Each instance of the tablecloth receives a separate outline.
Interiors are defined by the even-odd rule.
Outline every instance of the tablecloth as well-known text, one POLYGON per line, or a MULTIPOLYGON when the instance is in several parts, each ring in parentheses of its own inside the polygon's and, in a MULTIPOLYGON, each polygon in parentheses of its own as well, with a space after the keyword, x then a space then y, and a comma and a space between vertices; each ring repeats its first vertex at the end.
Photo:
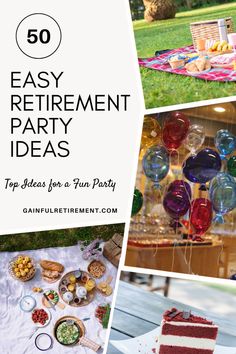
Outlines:
MULTIPOLYGON (((54 325, 58 319, 66 315, 70 315, 75 316, 81 319, 89 317, 91 319, 84 323, 86 328, 86 337, 98 343, 97 333, 102 327, 95 317, 95 310, 98 304, 112 301, 112 295, 108 297, 104 297, 97 293, 93 302, 86 306, 77 308, 66 305, 64 311, 57 307, 56 312, 51 308, 50 311, 52 315, 52 319, 48 326, 40 329, 29 339, 30 335, 34 332, 35 327, 31 319, 31 313, 26 313, 21 310, 19 306, 19 302, 22 297, 29 294, 35 296, 38 306, 42 308, 41 300, 43 294, 34 294, 31 289, 35 286, 45 289, 51 288, 57 290, 59 281, 53 284, 49 284, 42 280, 39 267, 34 278, 27 282, 23 283, 12 278, 8 272, 8 262, 20 252, 1 252, 0 257, 0 353, 9 354, 37 354, 42 353, 35 346, 35 337, 40 333, 48 333, 53 337, 53 329, 54 325)), ((83 260, 80 245, 70 247, 42 249, 21 252, 29 255, 39 262, 41 259, 45 259, 57 261, 61 263, 65 266, 65 273, 78 269, 87 270, 88 261, 83 260)), ((61 345, 53 338, 53 347, 46 353, 53 354, 55 353, 60 354, 74 353, 83 354, 94 354, 94 352, 81 346, 67 347, 61 345)), ((106 266, 106 272, 101 280, 106 279, 110 274, 113 278, 111 285, 114 289, 117 272, 116 268, 104 258, 102 260, 106 266)), ((60 299, 61 303, 64 300, 60 299)), ((102 352, 102 348, 99 352, 102 352)))
MULTIPOLYGON (((186 53, 191 53, 195 52, 193 45, 175 49, 174 49, 166 53, 156 56, 148 58, 139 58, 138 60, 141 67, 172 73, 187 76, 193 76, 187 72, 185 68, 179 69, 172 69, 167 61, 169 56, 186 53)), ((193 77, 200 79, 211 81, 218 81, 223 82, 236 81, 236 71, 228 69, 218 68, 212 68, 209 72, 195 76, 193 77)))

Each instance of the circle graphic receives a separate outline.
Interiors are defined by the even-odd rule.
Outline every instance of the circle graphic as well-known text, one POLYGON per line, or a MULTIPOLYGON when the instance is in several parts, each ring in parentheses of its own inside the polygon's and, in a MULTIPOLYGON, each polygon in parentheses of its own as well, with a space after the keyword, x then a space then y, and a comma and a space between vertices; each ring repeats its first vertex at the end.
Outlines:
POLYGON ((48 15, 43 13, 35 13, 25 17, 19 24, 16 30, 16 41, 19 48, 25 55, 31 58, 36 59, 43 59, 49 57, 56 52, 59 47, 61 43, 62 37, 62 33, 59 25, 55 19, 48 15))

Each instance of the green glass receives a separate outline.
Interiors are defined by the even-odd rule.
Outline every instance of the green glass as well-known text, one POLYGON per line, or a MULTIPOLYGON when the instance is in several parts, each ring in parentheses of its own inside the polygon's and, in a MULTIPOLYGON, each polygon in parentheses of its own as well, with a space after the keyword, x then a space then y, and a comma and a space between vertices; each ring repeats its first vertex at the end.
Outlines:
POLYGON ((141 192, 136 188, 134 192, 133 200, 132 211, 132 216, 136 215, 141 209, 143 204, 143 196, 141 192))
POLYGON ((233 176, 234 177, 236 177, 236 156, 232 156, 229 160, 228 159, 227 166, 229 174, 233 176))

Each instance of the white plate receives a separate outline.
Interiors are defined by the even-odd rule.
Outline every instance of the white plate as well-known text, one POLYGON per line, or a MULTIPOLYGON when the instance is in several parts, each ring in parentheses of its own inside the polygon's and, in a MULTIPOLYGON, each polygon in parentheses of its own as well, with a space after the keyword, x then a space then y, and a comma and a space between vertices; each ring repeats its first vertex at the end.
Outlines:
MULTIPOLYGON (((39 323, 34 323, 32 319, 31 317, 32 322, 35 326, 36 327, 42 328, 45 327, 50 323, 51 319, 51 313, 48 309, 44 308, 43 309, 48 315, 48 319, 45 323, 44 325, 43 325, 39 323)), ((34 310, 32 313, 33 315, 34 310)))
POLYGON ((53 341, 51 336, 46 333, 40 333, 35 339, 35 345, 38 349, 42 351, 46 351, 50 349, 52 347, 53 341))
MULTIPOLYGON (((112 341, 111 339, 110 343, 121 352, 125 354, 153 354, 153 349, 157 349, 157 344, 156 340, 158 336, 160 333, 160 327, 159 327, 154 330, 143 335, 138 337, 126 340, 116 341, 112 341)), ((214 354, 236 354, 236 348, 229 347, 225 347, 217 345, 215 349, 214 354)))
POLYGON ((209 68, 209 69, 203 71, 195 72, 191 72, 187 70, 186 70, 189 75, 194 76, 196 76, 207 73, 213 68, 209 68))
POLYGON ((219 63, 214 63, 215 59, 224 57, 225 58, 233 58, 235 57, 235 53, 230 53, 232 54, 225 54, 215 57, 217 58, 213 57, 210 61, 212 66, 216 68, 233 68, 234 64, 233 62, 227 64, 219 63))

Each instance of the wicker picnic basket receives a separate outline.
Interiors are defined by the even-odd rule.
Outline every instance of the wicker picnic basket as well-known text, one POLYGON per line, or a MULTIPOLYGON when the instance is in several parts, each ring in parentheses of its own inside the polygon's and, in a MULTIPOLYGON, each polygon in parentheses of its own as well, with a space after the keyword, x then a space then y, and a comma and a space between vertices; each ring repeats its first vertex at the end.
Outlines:
MULTIPOLYGON (((190 28, 192 36, 193 42, 193 44, 195 48, 197 47, 196 42, 199 39, 203 38, 216 40, 216 41, 220 40, 220 33, 218 24, 218 20, 210 20, 206 21, 196 22, 190 24, 190 28)), ((234 32, 234 27, 232 17, 227 17, 229 18, 225 18, 227 32, 230 33, 234 32)))

